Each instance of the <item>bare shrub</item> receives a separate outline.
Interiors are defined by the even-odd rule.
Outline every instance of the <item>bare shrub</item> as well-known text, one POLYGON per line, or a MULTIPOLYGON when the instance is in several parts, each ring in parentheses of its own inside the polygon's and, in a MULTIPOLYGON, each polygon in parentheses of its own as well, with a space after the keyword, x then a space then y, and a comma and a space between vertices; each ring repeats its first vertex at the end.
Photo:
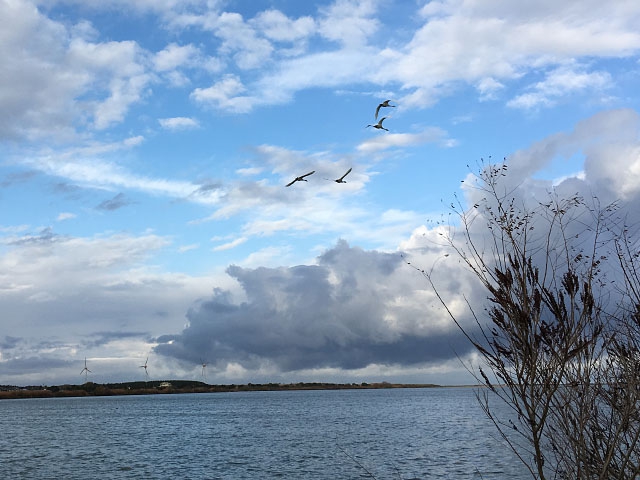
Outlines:
POLYGON ((640 279, 637 268, 640 255, 636 236, 624 222, 617 204, 601 206, 595 197, 586 200, 578 195, 562 198, 550 191, 546 202, 527 205, 504 188, 502 180, 508 171, 506 165, 484 165, 476 179, 476 186, 483 194, 482 200, 466 210, 460 203, 451 205, 459 223, 449 229, 444 241, 473 273, 487 294, 485 305, 467 303, 477 328, 464 327, 439 293, 435 271, 418 270, 427 278, 447 312, 481 355, 482 365, 469 367, 479 383, 487 388, 477 390, 480 404, 501 435, 534 478, 593 479, 631 479, 639 476, 640 398, 640 279), (494 401, 502 401, 510 407, 512 417, 498 416, 492 406, 494 401))

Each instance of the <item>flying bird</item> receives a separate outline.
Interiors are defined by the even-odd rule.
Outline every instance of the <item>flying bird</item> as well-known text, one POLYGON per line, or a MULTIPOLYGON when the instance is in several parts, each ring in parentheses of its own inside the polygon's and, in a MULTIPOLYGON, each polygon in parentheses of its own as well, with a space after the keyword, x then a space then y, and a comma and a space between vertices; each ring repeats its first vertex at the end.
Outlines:
POLYGON ((388 129, 382 126, 383 121, 388 117, 382 117, 378 122, 377 124, 371 124, 366 126, 368 127, 372 127, 377 129, 381 129, 386 131, 390 131, 388 129))
POLYGON ((380 108, 388 107, 392 107, 394 108, 397 106, 392 105, 391 106, 389 102, 392 100, 385 100, 385 101, 379 104, 376 109, 375 113, 375 117, 376 121, 378 119, 378 115, 380 108))
POLYGON ((300 181, 308 181, 304 178, 315 173, 315 171, 312 171, 308 173, 297 177, 292 181, 288 184, 285 186, 288 187, 294 184, 295 182, 300 181))
POLYGON ((81 376, 84 372, 85 376, 85 380, 87 379, 87 375, 88 373, 92 373, 91 370, 89 370, 87 366, 87 361, 85 356, 85 360, 84 367, 80 374, 81 376))
POLYGON ((352 171, 352 168, 349 168, 345 174, 341 177, 335 180, 333 180, 337 183, 345 183, 347 182, 343 179, 352 171))

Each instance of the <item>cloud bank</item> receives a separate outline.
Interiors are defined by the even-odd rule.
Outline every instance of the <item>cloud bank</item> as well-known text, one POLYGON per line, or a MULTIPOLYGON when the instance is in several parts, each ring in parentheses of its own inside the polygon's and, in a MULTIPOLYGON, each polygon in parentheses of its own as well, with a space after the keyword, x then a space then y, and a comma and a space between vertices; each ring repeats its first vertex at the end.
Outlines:
POLYGON ((270 366, 283 372, 329 368, 353 370, 377 364, 408 366, 450 359, 454 351, 464 355, 470 348, 434 302, 434 298, 406 265, 400 254, 363 250, 340 241, 336 246, 319 256, 315 265, 301 265, 293 267, 247 269, 236 266, 229 267, 226 272, 239 282, 247 299, 236 303, 229 291, 218 289, 212 297, 191 308, 187 315, 188 325, 181 334, 161 337, 154 352, 196 364, 205 359, 209 366, 224 371, 229 364, 237 364, 250 371, 270 366))

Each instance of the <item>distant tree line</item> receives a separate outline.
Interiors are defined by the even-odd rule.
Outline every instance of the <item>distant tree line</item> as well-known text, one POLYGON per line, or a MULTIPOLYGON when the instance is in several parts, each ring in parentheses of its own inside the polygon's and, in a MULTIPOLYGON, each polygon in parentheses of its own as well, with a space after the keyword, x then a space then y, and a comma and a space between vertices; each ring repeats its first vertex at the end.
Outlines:
POLYGON ((0 399, 21 398, 34 398, 96 396, 134 395, 178 393, 206 393, 229 392, 266 391, 319 390, 374 389, 409 388, 434 388, 439 386, 434 384, 398 384, 386 382, 362 383, 347 383, 343 384, 323 382, 274 383, 256 384, 252 383, 244 384, 225 384, 213 385, 198 381, 184 380, 177 380, 163 381, 155 380, 146 382, 142 381, 100 384, 92 382, 87 382, 81 385, 35 386, 22 387, 12 386, 0 386, 0 399))

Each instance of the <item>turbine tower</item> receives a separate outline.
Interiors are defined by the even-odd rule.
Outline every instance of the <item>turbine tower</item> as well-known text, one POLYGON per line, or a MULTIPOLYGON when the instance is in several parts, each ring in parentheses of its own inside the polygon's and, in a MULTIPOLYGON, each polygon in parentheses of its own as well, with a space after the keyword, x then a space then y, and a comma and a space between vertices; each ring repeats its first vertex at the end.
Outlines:
POLYGON ((85 358, 84 367, 81 372, 80 375, 85 374, 85 383, 87 382, 88 374, 88 373, 92 373, 91 370, 88 369, 87 364, 87 360, 85 356, 85 358))

